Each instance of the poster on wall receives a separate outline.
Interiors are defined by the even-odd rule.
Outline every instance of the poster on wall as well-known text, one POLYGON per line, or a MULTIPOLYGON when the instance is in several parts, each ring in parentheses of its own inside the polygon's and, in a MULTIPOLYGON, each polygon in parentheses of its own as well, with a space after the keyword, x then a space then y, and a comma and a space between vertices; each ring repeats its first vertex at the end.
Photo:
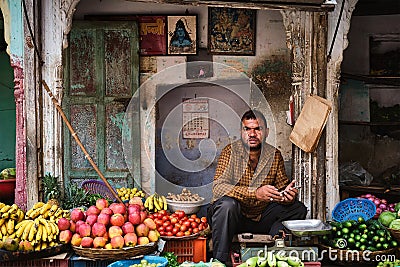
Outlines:
POLYGON ((168 55, 193 55, 197 54, 197 15, 179 15, 177 16, 167 16, 167 29, 168 33, 167 38, 168 55))
POLYGON ((166 36, 166 16, 138 16, 140 31, 140 55, 146 56, 166 55, 166 46, 165 42, 166 36))
POLYGON ((256 33, 255 29, 256 27, 256 10, 246 9, 240 9, 216 7, 210 7, 208 11, 208 46, 210 53, 215 54, 242 55, 255 55, 256 33))

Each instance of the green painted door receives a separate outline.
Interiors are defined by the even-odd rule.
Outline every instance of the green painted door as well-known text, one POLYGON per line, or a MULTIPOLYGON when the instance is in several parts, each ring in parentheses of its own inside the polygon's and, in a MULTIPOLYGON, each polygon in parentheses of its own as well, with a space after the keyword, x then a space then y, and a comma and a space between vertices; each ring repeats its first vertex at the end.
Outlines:
POLYGON ((4 39, 4 25, 2 13, 0 11, 0 123, 1 127, 0 134, 0 171, 6 168, 15 167, 15 158, 16 136, 16 110, 14 94, 14 77, 13 70, 10 64, 10 58, 6 51, 7 44, 4 39))
MULTIPOLYGON (((63 103, 63 108, 72 125, 89 154, 112 186, 116 187, 127 186, 134 186, 134 182, 125 162, 122 144, 122 123, 126 109, 132 96, 137 89, 139 76, 138 69, 139 65, 138 46, 138 30, 136 22, 82 22, 74 24, 70 34, 69 46, 66 57, 66 87, 63 103)), ((95 171, 66 127, 64 127, 64 166, 65 182, 73 181, 78 182, 89 179, 100 179, 95 171)))

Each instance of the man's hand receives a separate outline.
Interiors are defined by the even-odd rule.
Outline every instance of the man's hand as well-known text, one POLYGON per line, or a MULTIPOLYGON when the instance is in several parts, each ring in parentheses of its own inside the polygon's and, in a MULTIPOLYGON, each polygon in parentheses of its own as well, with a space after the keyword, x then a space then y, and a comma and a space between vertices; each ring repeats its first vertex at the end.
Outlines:
POLYGON ((258 188, 255 193, 256 193, 256 197, 259 201, 260 200, 268 202, 274 202, 272 201, 283 202, 284 200, 284 195, 279 192, 278 189, 271 185, 265 185, 258 188))
POLYGON ((284 199, 282 202, 288 204, 293 203, 293 201, 295 200, 297 193, 298 195, 298 191, 297 188, 293 185, 295 185, 295 181, 294 180, 282 191, 284 199))

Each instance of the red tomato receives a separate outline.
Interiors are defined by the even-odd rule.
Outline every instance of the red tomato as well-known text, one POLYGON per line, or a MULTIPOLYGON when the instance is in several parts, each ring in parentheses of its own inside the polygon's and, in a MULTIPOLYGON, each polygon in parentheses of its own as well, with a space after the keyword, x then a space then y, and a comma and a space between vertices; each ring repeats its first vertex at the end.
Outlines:
POLYGON ((198 226, 199 225, 195 222, 191 222, 191 227, 193 228, 197 228, 198 226))
POLYGON ((204 225, 202 224, 201 223, 198 227, 198 228, 200 231, 204 230, 204 225))
POLYGON ((162 225, 165 227, 169 226, 171 224, 170 221, 165 221, 162 225))
POLYGON ((174 229, 172 225, 167 225, 169 226, 165 227, 165 230, 168 232, 172 232, 173 228, 174 229))
POLYGON ((197 217, 197 215, 195 214, 193 214, 189 217, 192 218, 196 219, 197 217))
POLYGON ((188 220, 188 218, 189 217, 185 216, 182 218, 184 221, 188 220))
POLYGON ((170 215, 170 217, 177 218, 178 218, 178 214, 174 213, 170 215))
POLYGON ((197 218, 193 220, 196 222, 199 223, 201 223, 201 222, 200 218, 197 218))
POLYGON ((191 226, 191 222, 190 221, 186 221, 182 224, 189 228, 191 226))
POLYGON ((180 231, 184 232, 187 231, 187 226, 183 225, 180 227, 180 231))
POLYGON ((173 228, 172 231, 172 232, 175 236, 179 231, 181 229, 177 228, 173 228))
POLYGON ((160 231, 158 232, 165 231, 165 227, 161 226, 156 230, 160 231))
POLYGON ((188 221, 193 222, 196 220, 193 218, 188 218, 188 221))
POLYGON ((174 217, 170 219, 170 220, 172 224, 176 224, 178 221, 178 219, 174 217))
POLYGON ((173 236, 173 233, 171 232, 167 232, 167 236, 173 236))
POLYGON ((157 216, 157 218, 162 219, 163 215, 160 213, 158 213, 157 216))
POLYGON ((192 228, 188 228, 187 232, 188 230, 191 234, 193 231, 193 229, 192 228))
POLYGON ((184 234, 186 236, 188 236, 192 234, 188 231, 185 231, 184 234))
POLYGON ((168 214, 166 210, 160 210, 159 213, 163 215, 168 215, 168 214))
POLYGON ((201 217, 201 222, 206 223, 207 222, 207 218, 205 217, 201 217))
POLYGON ((182 224, 180 223, 176 223, 175 222, 174 227, 180 228, 182 224))
POLYGON ((193 228, 193 233, 198 233, 200 231, 199 228, 193 228))
POLYGON ((177 214, 179 218, 184 218, 186 214, 184 213, 186 212, 179 210, 181 211, 176 211, 177 214))
POLYGON ((160 232, 162 231, 159 232, 161 236, 165 236, 166 234, 164 231, 160 232))
POLYGON ((157 226, 162 226, 163 225, 163 221, 162 220, 157 218, 157 219, 154 220, 157 226))
POLYGON ((162 218, 162 221, 166 222, 164 221, 169 221, 169 217, 164 215, 162 218))
POLYGON ((204 228, 205 230, 208 226, 208 224, 206 223, 204 223, 204 228))
POLYGON ((153 214, 150 214, 146 217, 150 218, 154 220, 155 218, 153 214))
POLYGON ((184 234, 184 232, 180 231, 175 235, 178 237, 182 237, 184 234))

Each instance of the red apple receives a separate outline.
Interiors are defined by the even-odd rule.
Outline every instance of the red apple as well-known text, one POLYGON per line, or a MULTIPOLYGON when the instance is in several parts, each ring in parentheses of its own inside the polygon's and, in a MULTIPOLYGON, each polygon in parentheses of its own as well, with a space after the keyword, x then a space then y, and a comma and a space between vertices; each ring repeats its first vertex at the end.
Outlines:
POLYGON ((91 215, 88 215, 86 219, 86 223, 88 223, 91 227, 96 221, 97 223, 97 218, 98 216, 94 214, 89 214, 91 215))
POLYGON ((145 245, 149 243, 150 242, 148 238, 149 237, 143 236, 139 237, 138 238, 138 245, 145 245))
POLYGON ((121 227, 123 231, 124 234, 130 233, 134 233, 135 231, 134 225, 130 222, 125 222, 123 226, 122 224, 122 227, 121 227))
POLYGON ((69 230, 74 233, 76 232, 76 223, 74 221, 70 220, 70 226, 69 230))
POLYGON ((111 216, 113 213, 113 212, 108 206, 107 208, 103 208, 100 213, 102 214, 104 214, 102 213, 107 214, 111 216))
POLYGON ((82 237, 87 237, 91 235, 91 227, 88 223, 84 223, 80 225, 79 226, 79 233, 81 236, 82 237))
POLYGON ((139 213, 141 211, 141 207, 139 205, 135 204, 130 204, 128 207, 128 214, 137 213, 139 213))
POLYGON ((112 237, 110 242, 113 248, 115 249, 119 249, 123 248, 125 241, 123 237, 119 235, 112 237))
POLYGON ((104 224, 96 222, 92 227, 92 234, 97 237, 104 236, 104 235, 107 231, 106 226, 104 224))
POLYGON ((134 247, 137 243, 137 237, 135 233, 128 233, 124 236, 125 246, 129 246, 134 247))
POLYGON ((141 197, 136 196, 134 197, 129 200, 129 204, 131 205, 132 204, 136 204, 140 206, 141 207, 143 206, 143 202, 141 197))
POLYGON ((156 229, 156 225, 154 221, 152 221, 154 220, 150 218, 146 218, 143 223, 151 230, 155 230, 156 229))
POLYGON ((83 237, 81 242, 81 246, 84 248, 88 248, 92 247, 93 243, 93 238, 86 236, 87 237, 83 237))
POLYGON ((111 215, 110 221, 111 225, 115 226, 119 226, 121 227, 125 222, 124 216, 122 214, 118 213, 111 215))
POLYGON ((109 215, 105 213, 100 213, 97 218, 97 222, 101 223, 107 226, 109 224, 110 220, 110 215, 109 215))
POLYGON ((96 202, 96 206, 100 211, 109 206, 109 204, 107 200, 103 198, 99 198, 101 199, 97 199, 96 202))
POLYGON ((126 206, 122 203, 112 203, 109 207, 113 212, 115 214, 119 213, 120 214, 125 214, 126 212, 126 206))
POLYGON ((137 225, 135 231, 136 229, 136 233, 138 237, 143 237, 148 235, 149 230, 148 225, 147 227, 144 223, 140 223, 142 224, 137 225))
POLYGON ((66 244, 70 242, 72 238, 73 235, 71 231, 69 230, 64 230, 59 233, 59 239, 61 243, 66 244))
POLYGON ((107 243, 107 239, 106 239, 103 237, 95 237, 93 241, 93 247, 96 248, 101 248, 105 247, 106 243, 107 243))
POLYGON ((145 211, 140 211, 141 223, 145 222, 144 221, 147 217, 147 212, 145 211))
POLYGON ((64 231, 62 230, 66 230, 70 228, 71 224, 69 220, 65 218, 60 218, 57 223, 59 230, 64 231))
POLYGON ((71 220, 75 222, 79 221, 80 220, 84 220, 85 216, 84 212, 81 209, 77 208, 73 210, 72 209, 70 216, 71 220))
POLYGON ((121 228, 122 227, 116 226, 111 226, 108 231, 109 238, 113 238, 115 236, 122 235, 123 233, 123 232, 121 228))
POLYGON ((81 221, 77 221, 75 225, 75 233, 79 233, 79 229, 80 225, 84 224, 86 222, 79 220, 81 221))
POLYGON ((133 225, 137 225, 141 223, 141 220, 140 213, 132 213, 131 215, 130 213, 128 217, 129 223, 130 221, 133 225))
POLYGON ((86 213, 87 217, 89 215, 96 215, 100 214, 100 209, 99 209, 95 206, 94 205, 90 206, 87 210, 86 213))

